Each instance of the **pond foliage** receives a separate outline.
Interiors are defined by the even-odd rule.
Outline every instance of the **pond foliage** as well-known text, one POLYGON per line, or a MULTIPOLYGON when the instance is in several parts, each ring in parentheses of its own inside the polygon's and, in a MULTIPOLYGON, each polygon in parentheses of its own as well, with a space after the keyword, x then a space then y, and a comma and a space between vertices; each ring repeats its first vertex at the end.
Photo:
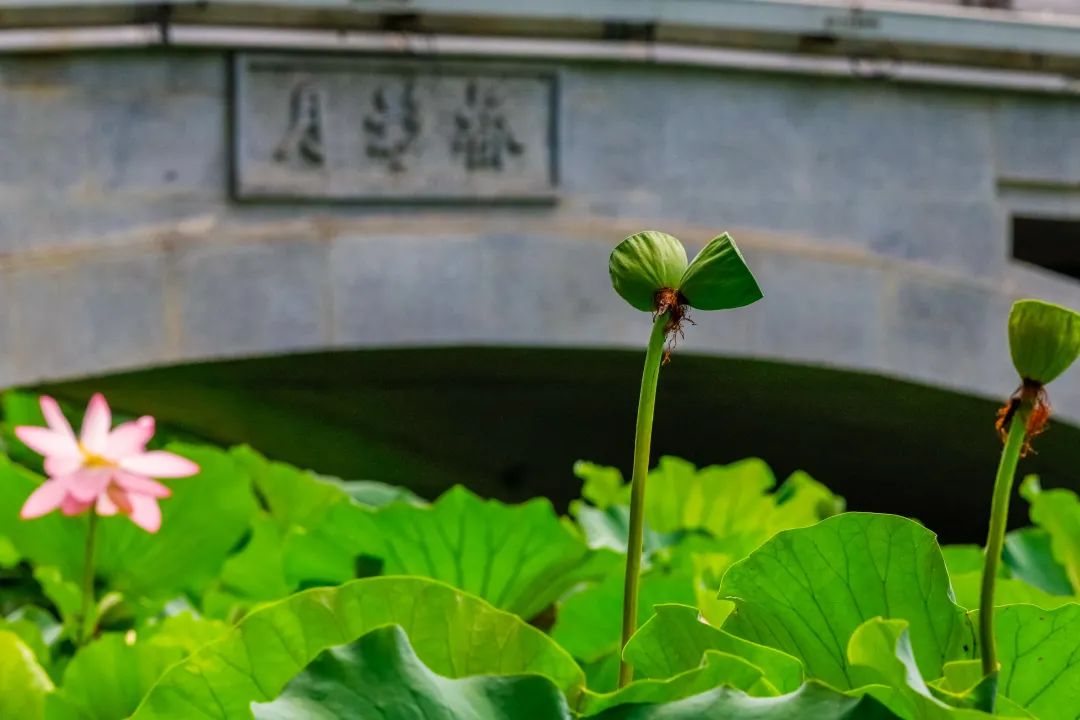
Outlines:
POLYGON ((1004 445, 986 546, 940 546, 932 530, 902 516, 846 511, 844 500, 802 471, 780 481, 760 458, 702 468, 670 455, 653 462, 649 444, 656 382, 690 310, 733 309, 759 300, 762 293, 730 236, 718 236, 689 264, 680 242, 662 233, 639 233, 615 248, 610 268, 614 288, 634 307, 654 314, 640 396, 633 474, 628 482, 618 469, 580 461, 566 475, 581 491, 564 516, 542 497, 517 505, 479 497, 463 486, 426 500, 401 487, 332 478, 270 460, 249 447, 228 448, 177 440, 147 417, 115 420, 104 397, 93 396, 77 436, 72 427, 78 409, 14 391, 4 395, 0 455, 0 718, 24 720, 418 719, 463 720, 875 720, 1075 719, 1080 711, 1080 497, 1067 489, 1044 490, 1035 476, 1020 485, 1032 524, 1007 533, 1004 520, 1019 461, 1050 417, 1045 384, 1067 370, 1080 352, 1080 322, 1071 310, 1029 300, 1015 305, 1008 329, 1021 384, 998 417, 1004 445))
MULTIPOLYGON (((0 460, 0 717, 21 719, 446 717, 451 718, 992 718, 972 706, 979 681, 978 600, 983 554, 978 546, 939 546, 932 531, 904 517, 843 511, 843 500, 803 472, 777 482, 767 464, 757 459, 704 468, 663 456, 649 474, 637 630, 622 653, 637 679, 618 689, 619 637, 630 490, 618 470, 581 461, 573 468, 582 493, 563 517, 543 498, 517 505, 482 499, 458 486, 429 503, 400 488, 335 480, 269 460, 250 449, 171 443, 163 450, 200 466, 197 475, 162 481, 172 496, 161 502, 162 528, 152 535, 120 514, 100 517, 91 614, 84 622, 80 589, 89 517, 54 513, 30 520, 18 516, 27 498, 47 481, 29 452, 0 460)), ((1023 485, 1034 525, 1008 533, 998 579, 997 635, 1001 668, 996 717, 1073 718, 1080 702, 1080 501, 1068 490, 1045 490, 1031 477, 1023 485)), ((8 431, 14 411, 34 406, 9 396, 8 431)))

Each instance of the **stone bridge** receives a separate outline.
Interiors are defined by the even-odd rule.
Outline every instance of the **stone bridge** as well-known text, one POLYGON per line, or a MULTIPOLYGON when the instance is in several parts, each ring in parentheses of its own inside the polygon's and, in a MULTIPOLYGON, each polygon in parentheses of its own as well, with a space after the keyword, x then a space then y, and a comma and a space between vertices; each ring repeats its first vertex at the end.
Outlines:
MULTIPOLYGON (((280 3, 270 27, 243 4, 75 7, 28 5, 0 16, 0 386, 34 385, 199 361, 366 349, 493 347, 641 351, 649 319, 623 304, 610 289, 605 263, 612 244, 633 231, 653 227, 678 235, 693 249, 725 229, 737 239, 766 292, 765 300, 748 309, 699 316, 679 348, 684 353, 867 372, 983 397, 1002 398, 1014 387, 1004 326, 1011 301, 1033 295, 1080 308, 1080 286, 1073 278, 1014 259, 1016 218, 1080 218, 1080 93, 1069 76, 1080 69, 1080 23, 1067 17, 913 4, 810 5, 768 1, 499 3, 280 3)), ((1052 388, 1061 416, 1080 420, 1080 373, 1052 388)))

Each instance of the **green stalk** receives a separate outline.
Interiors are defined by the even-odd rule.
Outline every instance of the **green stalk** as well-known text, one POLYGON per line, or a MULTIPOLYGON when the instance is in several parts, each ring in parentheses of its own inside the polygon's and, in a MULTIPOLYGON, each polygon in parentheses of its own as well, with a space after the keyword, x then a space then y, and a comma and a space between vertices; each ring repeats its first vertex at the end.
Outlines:
POLYGON ((81 647, 91 639, 94 629, 94 624, 92 616, 95 604, 94 589, 94 571, 95 549, 97 537, 98 519, 96 512, 92 507, 89 514, 88 531, 85 552, 84 562, 82 592, 82 604, 77 629, 76 645, 81 647))
MULTIPOLYGON (((994 632, 994 595, 996 579, 1004 541, 1010 498, 1016 471, 1026 432, 1026 413, 1022 410, 1015 413, 1012 419, 999 464, 994 487, 989 529, 986 546, 980 597, 979 624, 983 676, 996 678, 999 669, 994 632)), ((988 692, 986 696, 990 706, 981 708, 992 713, 995 692, 988 692)), ((991 690, 996 689, 996 682, 991 682, 991 690)))
MULTIPOLYGON (((643 545, 643 528, 646 481, 650 463, 651 438, 657 385, 665 341, 665 327, 668 321, 667 313, 662 313, 655 318, 647 350, 638 403, 631 488, 631 496, 622 624, 622 635, 620 648, 624 648, 636 629, 639 578, 643 545)), ((625 686, 632 680, 633 668, 620 658, 619 687, 625 686)))

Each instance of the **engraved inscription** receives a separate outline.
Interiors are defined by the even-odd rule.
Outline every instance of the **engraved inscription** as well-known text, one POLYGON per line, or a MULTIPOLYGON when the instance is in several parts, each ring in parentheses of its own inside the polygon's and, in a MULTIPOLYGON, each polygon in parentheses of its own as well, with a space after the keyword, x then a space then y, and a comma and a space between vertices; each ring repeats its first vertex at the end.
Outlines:
POLYGON ((379 86, 372 95, 372 110, 363 117, 363 129, 367 136, 365 150, 367 157, 384 162, 392 172, 402 172, 406 169, 403 156, 415 142, 421 130, 420 113, 414 90, 414 84, 410 81, 405 81, 400 88, 379 86))
POLYGON ((491 86, 480 89, 478 80, 470 80, 466 86, 464 107, 455 114, 456 131, 453 140, 453 152, 464 156, 466 168, 471 171, 482 170, 503 170, 503 154, 522 155, 525 146, 514 137, 508 121, 500 106, 502 102, 495 87, 491 86))
POLYGON ((879 16, 869 13, 858 7, 854 7, 844 14, 829 15, 825 19, 824 27, 827 31, 834 30, 869 31, 879 29, 880 23, 879 16))
POLYGON ((242 54, 237 57, 234 107, 235 193, 244 199, 302 198, 336 200, 447 200, 524 199, 553 198, 556 184, 555 80, 551 73, 492 65, 392 61, 352 58, 242 54))
POLYGON ((323 145, 323 105, 320 93, 314 83, 308 80, 302 80, 296 84, 290 95, 288 129, 284 137, 274 151, 274 159, 284 163, 296 158, 309 165, 320 166, 324 164, 325 160, 323 145))

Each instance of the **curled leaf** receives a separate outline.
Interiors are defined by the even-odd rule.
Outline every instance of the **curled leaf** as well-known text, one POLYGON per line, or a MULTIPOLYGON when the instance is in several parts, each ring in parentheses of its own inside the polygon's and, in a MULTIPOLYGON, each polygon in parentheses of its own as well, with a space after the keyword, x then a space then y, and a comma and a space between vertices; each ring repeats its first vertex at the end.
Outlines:
POLYGON ((268 703, 255 703, 252 708, 256 720, 335 720, 341 718, 380 718, 386 720, 427 717, 445 720, 474 720, 478 718, 512 718, 520 715, 525 707, 530 717, 570 720, 566 699, 552 681, 538 674, 500 675, 473 673, 463 678, 444 677, 431 671, 412 648, 404 629, 398 624, 375 629, 352 643, 326 649, 288 684, 280 697, 268 703))
POLYGON ((31 649, 14 633, 0 630, 0 717, 24 720, 39 720, 45 717, 44 710, 47 695, 54 690, 52 682, 44 669, 40 666, 31 649))
POLYGON ((702 310, 733 309, 751 304, 762 298, 763 294, 737 246, 729 234, 724 233, 707 244, 685 270, 678 287, 689 306, 702 310))

